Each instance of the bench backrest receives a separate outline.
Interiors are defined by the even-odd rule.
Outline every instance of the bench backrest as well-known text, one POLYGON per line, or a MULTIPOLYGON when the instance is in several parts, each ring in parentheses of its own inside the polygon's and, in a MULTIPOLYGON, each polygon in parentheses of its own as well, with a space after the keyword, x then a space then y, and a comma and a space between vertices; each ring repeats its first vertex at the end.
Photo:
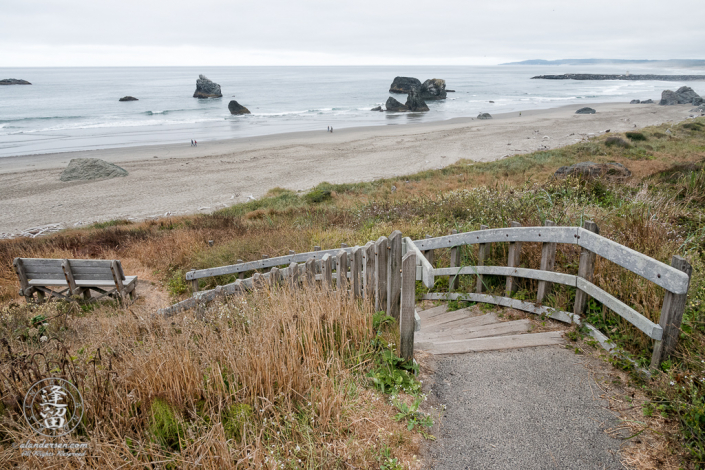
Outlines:
MULTIPOLYGON (((101 280, 113 280, 113 274, 110 267, 114 260, 91 260, 71 259, 67 260, 59 259, 19 258, 19 265, 26 276, 27 280, 38 279, 65 279, 65 276, 62 264, 67 261, 74 279, 78 281, 101 280)), ((119 261, 115 261, 120 279, 125 280, 125 276, 119 261)))

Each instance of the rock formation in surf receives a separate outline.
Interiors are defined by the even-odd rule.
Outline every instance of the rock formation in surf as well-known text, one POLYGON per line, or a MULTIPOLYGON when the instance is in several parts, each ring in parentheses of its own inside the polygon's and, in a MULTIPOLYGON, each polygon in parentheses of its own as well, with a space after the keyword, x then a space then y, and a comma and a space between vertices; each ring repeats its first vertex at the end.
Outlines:
POLYGON ((391 97, 389 97, 385 105, 387 111, 399 112, 400 111, 408 111, 408 107, 391 97))
POLYGON ((435 78, 426 80, 421 86, 421 95, 422 99, 427 100, 440 100, 446 98, 446 82, 442 79, 437 79, 435 78))
POLYGON ((700 96, 689 87, 683 86, 678 89, 677 91, 665 90, 662 93, 662 97, 659 103, 661 105, 668 105, 685 104, 692 103, 694 99, 700 98, 700 96))
POLYGON ((70 160, 68 167, 61 173, 60 180, 64 182, 75 181, 84 181, 128 176, 128 172, 122 168, 106 161, 94 158, 78 158, 70 160))
POLYGON ((120 102, 131 101, 138 101, 138 99, 134 97, 130 96, 126 96, 119 99, 120 102))
POLYGON ((410 111, 420 112, 425 111, 430 111, 427 105, 421 96, 421 91, 417 88, 412 88, 407 97, 405 105, 410 111))
POLYGON ((579 109, 576 111, 576 114, 594 114, 596 113, 595 109, 588 107, 584 107, 579 109))
POLYGON ((233 100, 229 102, 228 107, 229 110, 232 115, 238 115, 251 114, 251 112, 245 107, 241 105, 237 102, 237 101, 233 100))
POLYGON ((31 85, 31 83, 25 80, 18 79, 14 79, 10 78, 12 79, 4 79, 0 80, 0 85, 31 85))
POLYGON ((222 97, 221 88, 219 84, 213 82, 203 75, 199 75, 199 79, 197 81, 197 87, 193 97, 198 98, 217 98, 222 97))
POLYGON ((395 77, 391 86, 389 90, 390 93, 407 94, 414 88, 421 88, 422 84, 418 79, 411 77, 395 77))

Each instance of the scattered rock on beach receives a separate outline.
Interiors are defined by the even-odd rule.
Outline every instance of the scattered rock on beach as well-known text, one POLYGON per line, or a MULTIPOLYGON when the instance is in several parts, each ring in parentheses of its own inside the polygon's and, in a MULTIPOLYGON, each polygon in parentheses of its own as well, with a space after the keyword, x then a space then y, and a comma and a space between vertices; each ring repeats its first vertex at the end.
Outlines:
POLYGON ((576 111, 576 114, 595 114, 596 112, 593 108, 587 107, 583 107, 576 111))
POLYGON ((696 97, 698 98, 693 98, 692 103, 692 105, 697 106, 698 106, 702 105, 705 101, 702 97, 696 97))
POLYGON ((668 105, 685 104, 692 103, 694 99, 700 98, 700 96, 689 87, 683 86, 676 91, 668 90, 663 90, 661 100, 659 103, 661 105, 668 105))
POLYGON ((477 117, 477 119, 484 120, 488 119, 492 119, 492 116, 488 113, 480 113, 477 117))
POLYGON ((126 96, 119 99, 120 102, 133 101, 138 101, 138 99, 134 97, 130 96, 126 96))
POLYGON ((198 98, 209 98, 222 97, 221 88, 219 84, 213 82, 203 75, 201 73, 197 82, 197 87, 193 97, 198 98))
POLYGON ((233 115, 238 115, 251 114, 251 112, 245 107, 241 105, 236 101, 235 100, 231 100, 228 105, 229 112, 233 115))
POLYGON ((31 85, 31 83, 25 80, 20 79, 16 79, 10 78, 12 79, 4 79, 0 80, 0 85, 31 85))
POLYGON ((385 106, 387 111, 397 112, 402 111, 409 111, 408 107, 398 101, 392 97, 389 97, 387 101, 385 106))
POLYGON ((651 104, 655 102, 651 99, 649 99, 641 101, 641 104, 651 104))
POLYGON ((446 98, 446 82, 442 79, 437 79, 435 78, 426 80, 421 86, 421 98, 425 100, 440 100, 446 98))
POLYGON ((415 88, 409 92, 405 106, 411 111, 420 112, 425 111, 429 111, 428 107, 424 100, 422 99, 420 90, 415 88))
POLYGON ((639 104, 642 102, 638 99, 635 99, 630 101, 630 104, 639 104))
POLYGON ((554 173, 554 177, 559 178, 564 178, 570 176, 589 178, 603 178, 614 181, 618 181, 623 180, 631 176, 632 172, 619 163, 614 162, 606 163, 596 163, 589 161, 567 166, 561 167, 554 173))
POLYGON ((395 77, 390 87, 389 92, 392 93, 407 94, 414 88, 421 88, 422 84, 418 79, 411 77, 395 77))
POLYGON ((127 176, 128 172, 124 169, 118 166, 100 159, 92 158, 78 158, 70 160, 68 167, 61 173, 60 180, 65 182, 72 181, 85 181, 101 179, 107 179, 117 177, 127 176))
POLYGON ((377 106, 377 107, 371 109, 371 111, 383 111, 381 106, 377 106))

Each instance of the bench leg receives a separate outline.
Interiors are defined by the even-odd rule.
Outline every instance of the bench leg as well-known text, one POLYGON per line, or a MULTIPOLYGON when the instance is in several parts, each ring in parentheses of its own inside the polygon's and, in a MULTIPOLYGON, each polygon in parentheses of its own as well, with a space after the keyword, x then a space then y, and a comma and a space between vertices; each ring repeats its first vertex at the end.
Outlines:
POLYGON ((36 293, 37 295, 37 303, 41 303, 40 304, 45 302, 45 295, 43 291, 39 290, 38 289, 36 293))

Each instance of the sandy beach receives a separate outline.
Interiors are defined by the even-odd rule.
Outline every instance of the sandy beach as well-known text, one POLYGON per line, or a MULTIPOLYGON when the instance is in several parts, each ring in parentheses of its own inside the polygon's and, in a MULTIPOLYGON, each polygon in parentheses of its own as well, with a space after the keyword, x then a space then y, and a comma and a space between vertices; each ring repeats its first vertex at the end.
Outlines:
POLYGON ((430 123, 341 129, 334 132, 306 132, 198 143, 198 147, 191 147, 188 141, 180 145, 160 145, 4 158, 0 159, 0 232, 6 236, 33 227, 55 224, 70 227, 119 218, 135 219, 208 212, 248 200, 248 196, 260 197, 273 187, 304 191, 324 181, 335 183, 366 181, 442 167, 462 159, 484 162, 547 148, 555 148, 574 143, 606 131, 620 132, 671 121, 680 121, 692 114, 690 105, 668 106, 619 104, 589 104, 598 112, 593 115, 575 115, 576 106, 498 115, 491 120, 462 118, 430 123), (61 182, 59 177, 71 158, 100 158, 125 168, 130 176, 99 181, 61 182))

